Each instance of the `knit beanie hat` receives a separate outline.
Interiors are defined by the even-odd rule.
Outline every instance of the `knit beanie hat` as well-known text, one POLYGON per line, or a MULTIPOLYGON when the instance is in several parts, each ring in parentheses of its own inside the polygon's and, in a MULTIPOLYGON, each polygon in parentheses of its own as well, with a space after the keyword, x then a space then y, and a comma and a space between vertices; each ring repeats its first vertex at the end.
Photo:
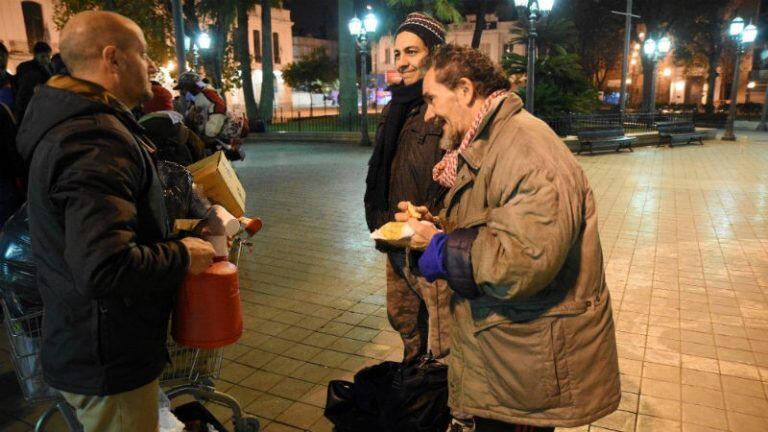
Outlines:
POLYGON ((423 13, 417 12, 409 14, 401 25, 397 28, 396 35, 402 32, 407 31, 415 34, 423 40, 425 44, 430 50, 434 47, 445 43, 445 36, 446 32, 445 28, 440 22, 429 16, 423 13))
POLYGON ((142 113, 147 114, 158 111, 166 111, 173 110, 173 105, 172 101, 173 97, 170 92, 157 82, 152 82, 152 87, 153 97, 142 105, 142 113))

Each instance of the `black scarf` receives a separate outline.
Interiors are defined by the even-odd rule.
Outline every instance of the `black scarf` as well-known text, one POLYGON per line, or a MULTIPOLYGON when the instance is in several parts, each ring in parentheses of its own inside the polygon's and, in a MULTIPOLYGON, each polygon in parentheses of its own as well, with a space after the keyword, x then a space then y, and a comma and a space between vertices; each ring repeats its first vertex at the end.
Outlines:
MULTIPOLYGON (((399 136, 408 114, 413 108, 423 103, 422 88, 422 80, 410 86, 400 85, 391 87, 392 99, 389 105, 389 110, 384 124, 382 133, 377 133, 374 150, 369 162, 369 168, 366 180, 366 189, 364 200, 366 211, 376 213, 389 211, 389 191, 391 167, 397 148, 399 136)), ((368 227, 372 230, 379 227, 368 227)))

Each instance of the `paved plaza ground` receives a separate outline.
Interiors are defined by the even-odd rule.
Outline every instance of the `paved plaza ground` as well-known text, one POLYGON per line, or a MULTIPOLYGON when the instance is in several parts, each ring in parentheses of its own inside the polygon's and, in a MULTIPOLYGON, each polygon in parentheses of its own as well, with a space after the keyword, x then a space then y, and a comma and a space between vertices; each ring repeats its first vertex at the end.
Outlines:
MULTIPOLYGON (((607 278, 613 301, 619 349, 623 396, 619 411, 579 431, 703 431, 768 432, 768 134, 745 134, 735 143, 712 141, 700 146, 638 148, 635 152, 578 157, 596 191, 607 278)), ((264 219, 264 230, 257 236, 255 248, 241 263, 241 284, 246 329, 242 339, 227 350, 218 388, 237 397, 248 412, 261 419, 265 431, 330 431, 330 425, 321 415, 329 379, 348 379, 361 367, 387 359, 400 360, 402 346, 397 335, 390 330, 385 313, 384 256, 374 250, 365 226, 362 207, 363 181, 370 150, 351 145, 253 144, 248 149, 248 158, 236 167, 248 194, 249 213, 264 219)), ((8 358, 4 335, 0 359, 0 431, 27 431, 41 411, 22 400, 8 358)), ((213 407, 219 418, 226 418, 226 411, 213 407)))

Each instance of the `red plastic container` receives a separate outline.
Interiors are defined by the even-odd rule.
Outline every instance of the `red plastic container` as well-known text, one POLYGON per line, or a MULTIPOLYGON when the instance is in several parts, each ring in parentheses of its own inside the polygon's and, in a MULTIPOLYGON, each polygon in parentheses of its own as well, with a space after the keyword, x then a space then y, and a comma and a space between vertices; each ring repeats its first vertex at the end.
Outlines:
POLYGON ((209 349, 224 347, 237 341, 242 336, 243 324, 237 266, 224 260, 215 263, 202 273, 194 276, 188 275, 178 294, 173 313, 172 326, 172 337, 179 344, 187 347, 209 349))

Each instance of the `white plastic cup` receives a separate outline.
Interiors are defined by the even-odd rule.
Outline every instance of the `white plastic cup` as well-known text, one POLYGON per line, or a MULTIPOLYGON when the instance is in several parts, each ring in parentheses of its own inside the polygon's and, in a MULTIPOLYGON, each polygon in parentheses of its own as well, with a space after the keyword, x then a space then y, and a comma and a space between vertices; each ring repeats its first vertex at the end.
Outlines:
POLYGON ((240 222, 230 213, 223 207, 219 205, 213 205, 208 213, 207 218, 209 229, 212 235, 223 235, 231 237, 235 236, 240 230, 240 222))

